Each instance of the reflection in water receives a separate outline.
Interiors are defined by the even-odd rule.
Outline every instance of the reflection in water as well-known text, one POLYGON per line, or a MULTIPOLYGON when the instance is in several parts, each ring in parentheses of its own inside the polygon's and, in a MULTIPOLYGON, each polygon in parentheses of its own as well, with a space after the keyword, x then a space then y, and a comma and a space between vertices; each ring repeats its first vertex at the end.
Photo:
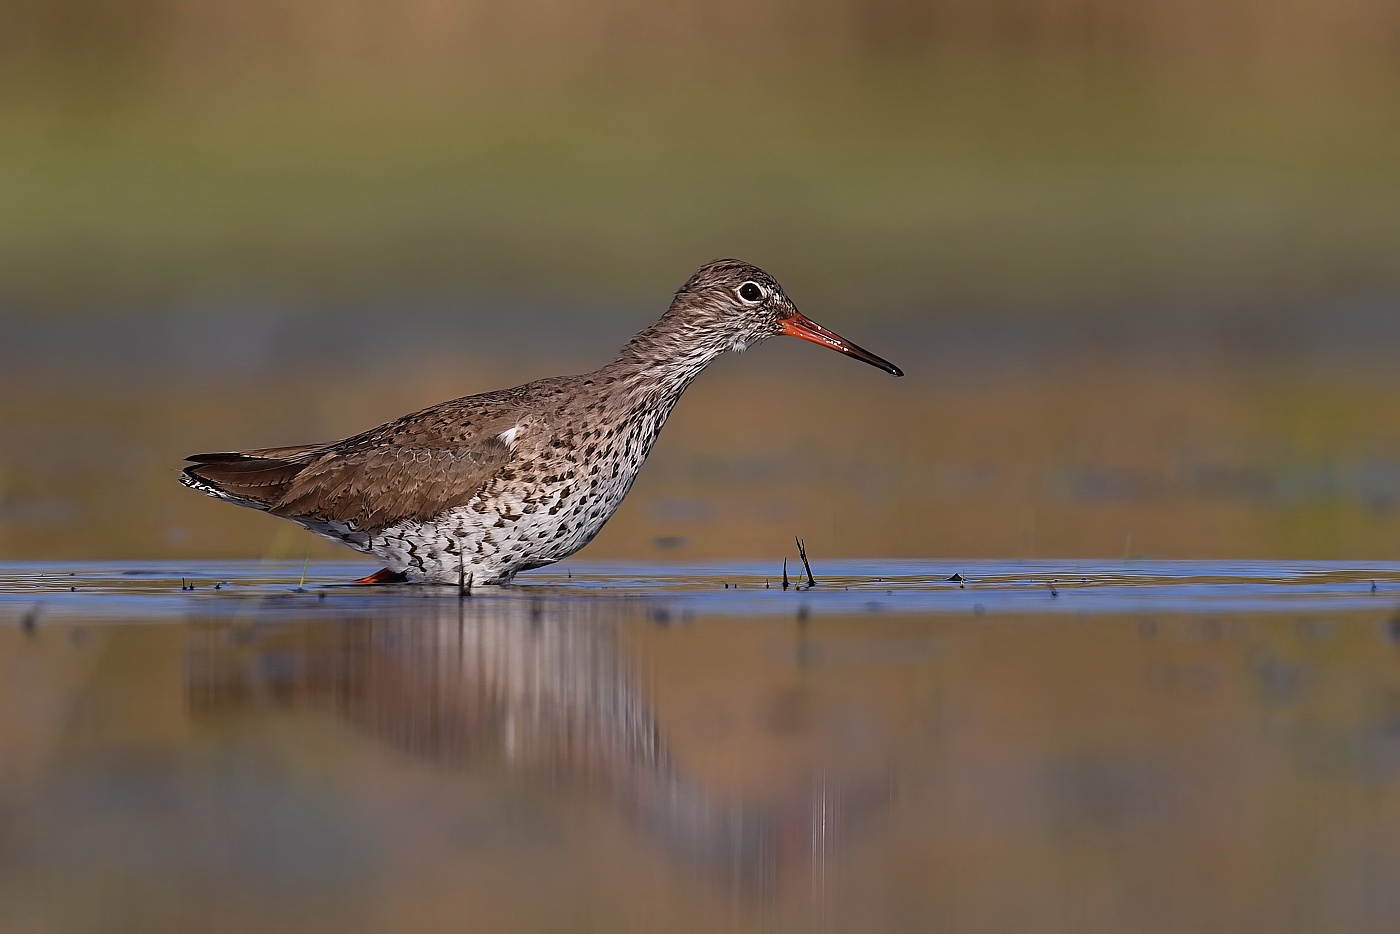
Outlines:
POLYGON ((619 619, 635 611, 630 605, 601 600, 524 598, 423 599, 413 611, 384 618, 260 632, 256 639, 230 639, 227 627, 207 627, 192 645, 186 667, 189 705, 197 721, 260 708, 306 707, 331 713, 393 748, 444 769, 485 772, 502 766, 519 782, 559 789, 582 787, 606 802, 676 863, 739 893, 771 895, 788 882, 818 879, 839 840, 851 826, 887 807, 893 785, 889 776, 868 769, 862 778, 833 783, 829 778, 800 782, 783 792, 759 798, 713 789, 678 765, 653 712, 650 694, 620 634, 619 619))
MULTIPOLYGON (((1391 870, 1400 863, 1400 655, 1392 617, 1400 585, 1392 572, 1369 581, 1335 567, 1234 569, 1156 564, 1138 574, 1061 577, 1060 596, 1027 595, 1028 568, 968 574, 968 594, 987 595, 988 610, 953 612, 962 589, 947 589, 942 611, 839 613, 847 594, 825 581, 790 612, 697 576, 674 626, 655 623, 657 601, 574 572, 589 585, 519 587, 462 601, 426 590, 295 592, 288 580, 226 570, 226 590, 179 591, 180 579, 122 576, 52 576, 38 624, 20 624, 33 599, 0 600, 0 931, 430 931, 483 930, 715 931, 912 930, 1094 932, 1391 930, 1400 905, 1391 870), (1223 596, 1261 587, 1270 579, 1276 612, 1230 610, 1223 596), (1163 609, 1148 615, 1093 598, 1132 585, 1163 609)), ((882 600, 902 606, 899 585, 882 600)))

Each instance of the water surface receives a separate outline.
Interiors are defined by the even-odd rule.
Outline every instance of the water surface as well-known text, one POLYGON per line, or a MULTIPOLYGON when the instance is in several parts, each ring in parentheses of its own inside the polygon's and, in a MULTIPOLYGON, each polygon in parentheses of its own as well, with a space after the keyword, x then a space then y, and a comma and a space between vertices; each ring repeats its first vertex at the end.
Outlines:
POLYGON ((270 563, 10 564, 0 570, 0 915, 7 930, 784 930, 1295 931, 1388 929, 1398 905, 1392 876, 1400 851, 1400 564, 1139 562, 815 562, 816 587, 770 563, 710 565, 568 564, 463 597, 452 588, 344 586, 363 565, 270 563))

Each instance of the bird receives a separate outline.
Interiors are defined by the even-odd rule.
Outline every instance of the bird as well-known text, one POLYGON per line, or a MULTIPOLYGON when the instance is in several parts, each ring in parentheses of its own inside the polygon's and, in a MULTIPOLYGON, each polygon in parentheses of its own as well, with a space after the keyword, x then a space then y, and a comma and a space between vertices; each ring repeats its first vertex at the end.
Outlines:
POLYGON ((620 506, 682 393, 710 363, 728 351, 740 352, 774 336, 788 335, 819 344, 900 377, 903 370, 805 317, 768 272, 738 259, 719 259, 703 265, 678 289, 663 317, 631 338, 612 361, 589 373, 544 379, 439 403, 337 442, 190 455, 179 477, 183 485, 230 503, 284 517, 323 537, 379 559, 386 567, 354 583, 508 584, 518 573, 555 563, 587 546, 620 506))

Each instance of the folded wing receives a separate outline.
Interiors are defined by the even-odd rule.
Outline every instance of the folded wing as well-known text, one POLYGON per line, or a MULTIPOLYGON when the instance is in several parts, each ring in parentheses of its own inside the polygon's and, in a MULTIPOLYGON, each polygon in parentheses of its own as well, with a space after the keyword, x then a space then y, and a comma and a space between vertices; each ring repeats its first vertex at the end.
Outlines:
POLYGON ((401 420, 335 444, 204 454, 189 457, 181 481, 215 496, 292 519, 344 522, 372 535, 405 521, 427 521, 450 509, 467 504, 512 457, 512 445, 500 436, 515 426, 515 418, 501 413, 446 433, 413 421, 401 420))

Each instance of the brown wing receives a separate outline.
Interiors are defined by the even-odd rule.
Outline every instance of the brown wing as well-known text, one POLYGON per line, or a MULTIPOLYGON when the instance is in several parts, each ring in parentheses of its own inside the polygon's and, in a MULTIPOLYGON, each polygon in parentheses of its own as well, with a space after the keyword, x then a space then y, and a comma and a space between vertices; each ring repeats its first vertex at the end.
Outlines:
POLYGON ((468 415, 449 404, 420 412, 332 445, 265 449, 237 453, 197 455, 186 459, 195 463, 184 470, 187 483, 284 517, 349 522, 372 534, 406 520, 426 521, 468 501, 511 459, 511 447, 498 436, 518 424, 519 411, 512 406, 483 406, 468 415))
POLYGON ((511 458, 511 448, 495 434, 469 439, 408 439, 392 444, 364 444, 333 448, 300 469, 268 511, 284 516, 354 522, 361 530, 374 533, 405 520, 425 521, 470 501, 511 458))

